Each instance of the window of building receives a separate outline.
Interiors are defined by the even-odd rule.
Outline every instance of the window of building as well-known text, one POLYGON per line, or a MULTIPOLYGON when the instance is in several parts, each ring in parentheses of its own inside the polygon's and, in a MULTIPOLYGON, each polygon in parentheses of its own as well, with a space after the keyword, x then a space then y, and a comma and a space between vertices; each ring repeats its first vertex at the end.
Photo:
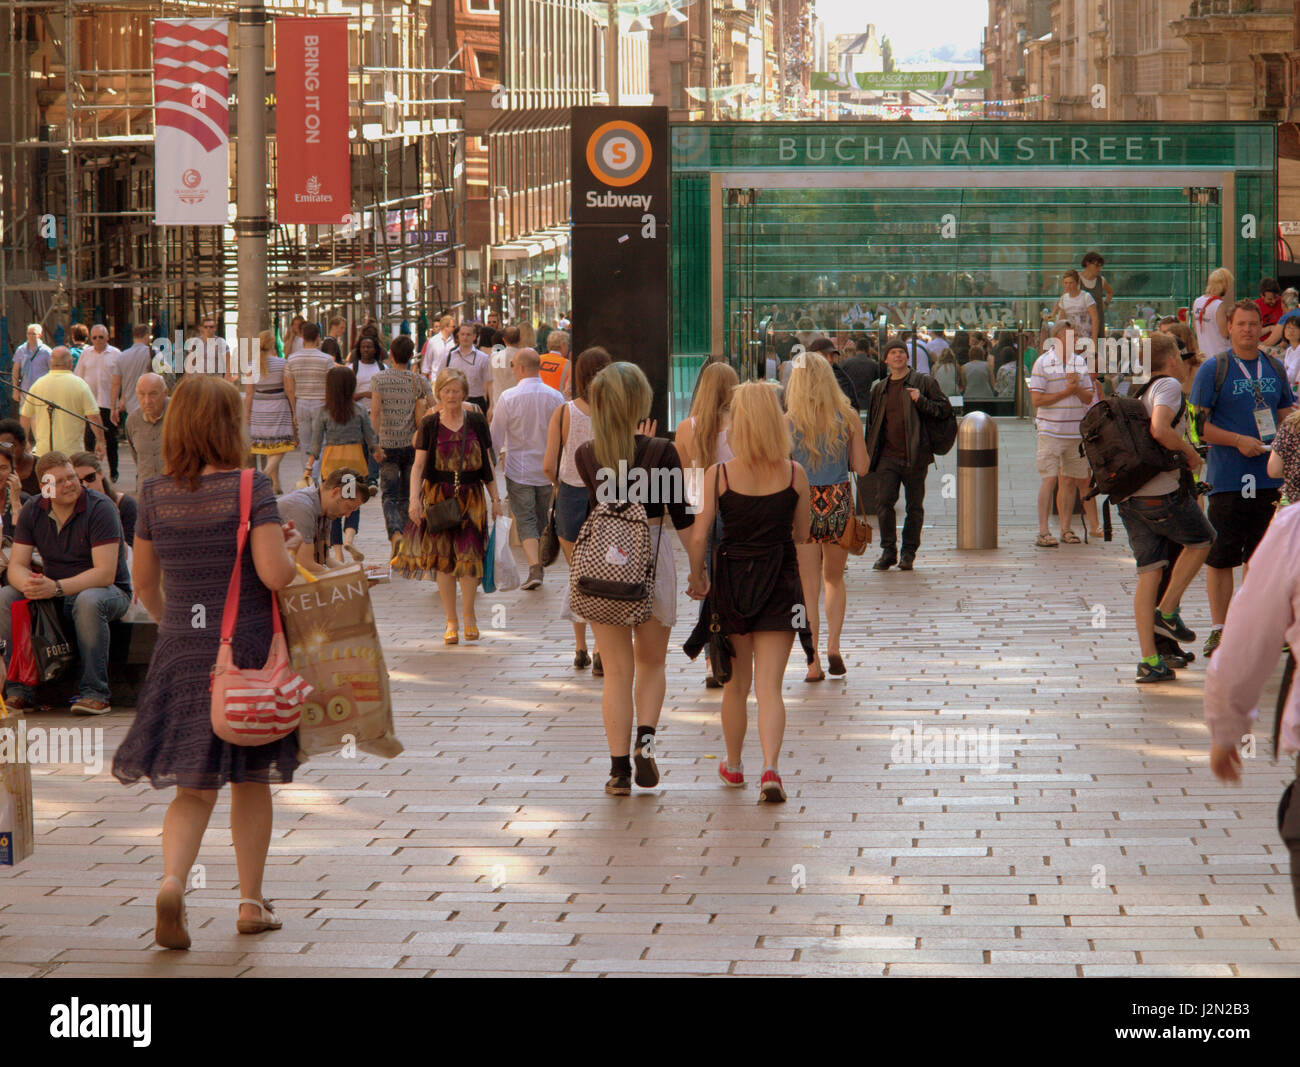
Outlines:
POLYGON ((497 0, 467 0, 468 8, 468 12, 476 14, 495 14, 499 12, 498 4, 497 0))
POLYGON ((681 62, 672 62, 670 66, 671 89, 670 94, 670 108, 679 110, 687 108, 684 87, 684 72, 685 64, 681 62))
POLYGON ((475 50, 474 59, 478 77, 494 81, 498 80, 500 76, 500 56, 495 53, 475 50))

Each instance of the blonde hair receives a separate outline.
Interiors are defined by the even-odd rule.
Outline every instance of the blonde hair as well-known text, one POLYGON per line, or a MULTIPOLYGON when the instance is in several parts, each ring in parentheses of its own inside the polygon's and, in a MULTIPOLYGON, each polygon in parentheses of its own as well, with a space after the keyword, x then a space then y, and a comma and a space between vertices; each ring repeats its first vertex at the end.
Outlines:
POLYGON ((468 381, 466 375, 459 368, 444 367, 436 377, 434 385, 434 399, 436 403, 441 404, 441 392, 447 384, 458 383, 462 391, 462 400, 468 399, 468 381))
POLYGON ((851 432, 849 420, 857 418, 857 414, 837 383, 829 362, 821 354, 806 352, 796 359, 786 390, 786 403, 791 427, 798 435, 811 465, 815 468, 846 446, 851 432))
POLYGON ((268 361, 271 355, 277 354, 274 332, 269 329, 259 332, 259 360, 260 376, 265 377, 268 372, 268 361))
POLYGON ((789 460, 792 452, 792 440, 789 428, 782 413, 776 390, 763 381, 752 381, 736 387, 731 396, 731 428, 729 434, 729 443, 736 458, 745 463, 755 465, 775 465, 789 460))
POLYGON ((593 452, 598 466, 616 470, 621 459, 630 467, 634 464, 636 447, 635 438, 638 424, 648 417, 653 400, 653 391, 645 375, 638 366, 625 362, 613 362, 600 371, 588 386, 588 401, 591 411, 591 437, 593 452))
POLYGON ((690 413, 693 422, 693 465, 706 469, 716 461, 717 440, 739 382, 738 374, 728 363, 715 362, 706 365, 700 372, 690 413))
POLYGON ((1234 286, 1234 277, 1229 269, 1221 267, 1211 272, 1208 278, 1205 291, 1205 296, 1223 296, 1234 286))

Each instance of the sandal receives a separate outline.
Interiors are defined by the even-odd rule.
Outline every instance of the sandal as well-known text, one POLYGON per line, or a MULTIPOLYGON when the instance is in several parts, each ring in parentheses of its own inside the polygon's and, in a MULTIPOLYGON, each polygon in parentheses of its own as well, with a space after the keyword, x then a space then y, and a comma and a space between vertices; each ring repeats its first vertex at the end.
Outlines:
POLYGON ((828 663, 829 673, 833 676, 844 676, 847 672, 847 668, 841 656, 837 653, 828 653, 828 663))
POLYGON ((444 638, 444 645, 457 645, 459 642, 457 622, 447 622, 444 638))
POLYGON ((1050 534, 1039 534, 1035 543, 1036 547, 1058 547, 1059 542, 1050 534))
POLYGON ((353 544, 345 544, 343 547, 352 557, 355 562, 363 562, 365 558, 364 554, 353 544))
POLYGON ((259 909, 259 917, 255 919, 250 919, 237 918, 237 931, 241 934, 254 934, 281 929, 283 924, 281 920, 276 916, 269 901, 259 901, 241 898, 238 903, 239 907, 246 904, 259 909))
POLYGON ((166 876, 163 881, 163 886, 156 899, 156 914, 155 943, 162 948, 181 950, 188 950, 191 945, 191 939, 187 929, 183 884, 177 876, 166 876), (168 891, 168 882, 176 883, 177 889, 173 892, 168 891))
POLYGON ((1089 537, 1095 539, 1104 539, 1104 531, 1100 528, 1089 530, 1089 537))
POLYGON ((480 632, 475 622, 465 622, 465 636, 468 641, 478 640, 480 636, 480 632))
POLYGON ((1067 544, 1078 544, 1082 543, 1081 539, 1071 530, 1063 533, 1061 537, 1061 542, 1067 544))

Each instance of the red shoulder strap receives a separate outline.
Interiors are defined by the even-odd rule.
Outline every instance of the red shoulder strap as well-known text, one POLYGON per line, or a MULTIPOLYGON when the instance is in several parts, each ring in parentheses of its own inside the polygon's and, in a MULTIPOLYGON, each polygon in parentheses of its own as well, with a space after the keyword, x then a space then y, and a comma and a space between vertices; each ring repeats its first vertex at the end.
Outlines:
POLYGON ((221 642, 226 645, 232 640, 238 613, 242 567, 242 556, 249 532, 251 508, 251 497, 254 471, 250 468, 240 471, 240 515, 237 530, 237 551, 223 611, 221 637, 221 642))

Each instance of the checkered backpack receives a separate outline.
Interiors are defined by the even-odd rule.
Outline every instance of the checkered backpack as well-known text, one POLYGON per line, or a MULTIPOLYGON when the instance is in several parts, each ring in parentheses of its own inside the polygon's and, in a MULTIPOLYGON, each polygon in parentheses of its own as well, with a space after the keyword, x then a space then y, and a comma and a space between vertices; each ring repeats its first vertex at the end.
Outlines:
MULTIPOLYGON (((656 565, 659 541, 662 537, 662 523, 653 550, 646 511, 639 502, 616 501, 598 503, 584 522, 574 546, 570 569, 570 602, 572 612, 586 621, 619 626, 636 626, 652 617, 656 565)), ((648 452, 644 466, 654 467, 648 452)))

